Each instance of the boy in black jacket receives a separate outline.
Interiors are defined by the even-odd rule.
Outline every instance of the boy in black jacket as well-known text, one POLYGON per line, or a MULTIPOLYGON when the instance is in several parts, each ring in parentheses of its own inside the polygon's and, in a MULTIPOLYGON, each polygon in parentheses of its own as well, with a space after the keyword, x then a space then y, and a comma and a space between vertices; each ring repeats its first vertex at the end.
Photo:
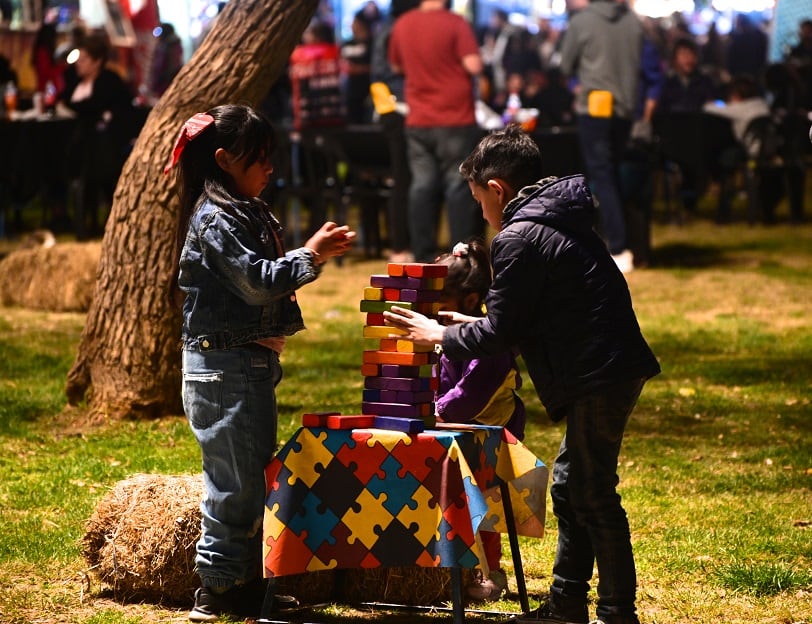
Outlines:
POLYGON ((625 426, 646 380, 660 372, 658 363, 639 330, 627 284, 601 239, 594 230, 595 209, 584 178, 580 175, 538 180, 542 158, 534 141, 514 125, 485 137, 459 168, 487 220, 498 232, 492 243, 493 283, 486 299, 487 316, 477 321, 457 323, 454 313, 446 315, 453 324, 445 326, 412 311, 396 308, 385 314, 388 323, 410 331, 408 338, 420 344, 440 344, 449 359, 483 357, 518 346, 542 402, 553 421, 566 420, 568 426, 553 468, 552 501, 560 529, 549 602, 540 610, 538 622, 553 624, 587 624, 587 593, 595 561, 599 570, 597 624, 636 624, 636 576, 627 517, 616 491, 618 458, 625 426))

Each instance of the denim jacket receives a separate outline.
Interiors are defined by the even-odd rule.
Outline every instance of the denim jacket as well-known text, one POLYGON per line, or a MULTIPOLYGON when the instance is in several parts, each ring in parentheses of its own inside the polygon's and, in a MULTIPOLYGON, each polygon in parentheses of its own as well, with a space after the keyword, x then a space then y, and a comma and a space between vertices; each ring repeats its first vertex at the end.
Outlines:
POLYGON ((187 349, 226 349, 269 337, 292 335, 305 327, 295 293, 298 288, 316 279, 320 271, 310 250, 301 248, 285 253, 279 235, 281 226, 265 205, 257 201, 234 202, 226 209, 205 198, 191 218, 179 264, 179 286, 186 294, 183 310, 183 346, 187 349))

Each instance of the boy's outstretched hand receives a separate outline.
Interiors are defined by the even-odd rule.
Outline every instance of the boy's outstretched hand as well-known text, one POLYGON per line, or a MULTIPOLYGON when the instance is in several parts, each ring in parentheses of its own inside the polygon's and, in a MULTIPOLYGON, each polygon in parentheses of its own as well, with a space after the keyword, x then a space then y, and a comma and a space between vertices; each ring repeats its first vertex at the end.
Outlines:
POLYGON ((350 230, 348 225, 338 226, 336 223, 328 221, 316 232, 312 236, 303 246, 309 249, 314 253, 318 263, 322 264, 332 257, 336 256, 340 256, 347 252, 354 243, 356 232, 350 230))
POLYGON ((384 319, 387 324, 406 330, 410 334, 403 336, 399 335, 393 336, 399 339, 409 340, 419 344, 427 345, 442 344, 445 327, 421 314, 408 309, 393 306, 390 311, 384 311, 384 319))

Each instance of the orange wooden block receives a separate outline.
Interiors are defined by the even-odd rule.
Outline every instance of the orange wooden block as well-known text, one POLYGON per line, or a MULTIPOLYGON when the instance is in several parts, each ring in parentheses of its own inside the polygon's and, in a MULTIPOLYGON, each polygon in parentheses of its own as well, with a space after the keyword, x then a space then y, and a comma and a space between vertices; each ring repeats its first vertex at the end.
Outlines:
POLYGON ((428 353, 434 351, 434 345, 418 345, 411 341, 407 340, 395 339, 396 347, 395 351, 406 353, 428 353))
POLYGON ((392 277, 399 277, 405 275, 404 263, 389 263, 387 266, 387 274, 392 277))
POLYGON ((387 338, 380 340, 379 349, 381 351, 392 352, 396 352, 401 350, 398 347, 399 340, 395 339, 387 338))
POLYGON ((411 366, 418 366, 429 363, 429 353, 407 353, 376 351, 363 351, 363 364, 393 364, 411 366))
POLYGON ((368 364, 366 363, 361 365, 361 372, 362 376, 369 377, 375 377, 379 376, 380 370, 379 366, 376 364, 368 364))

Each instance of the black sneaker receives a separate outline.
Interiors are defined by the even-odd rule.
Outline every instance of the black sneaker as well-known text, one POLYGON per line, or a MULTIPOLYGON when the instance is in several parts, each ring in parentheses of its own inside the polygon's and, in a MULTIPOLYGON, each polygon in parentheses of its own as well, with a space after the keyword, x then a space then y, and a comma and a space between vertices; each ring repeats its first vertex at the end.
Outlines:
MULTIPOLYGON (((258 579, 244 585, 236 586, 222 593, 216 593, 206 586, 196 589, 194 606, 187 616, 191 622, 216 622, 220 616, 225 614, 242 618, 260 618, 266 593, 267 583, 266 579, 258 579)), ((299 607, 298 600, 291 596, 275 595, 271 611, 277 611, 299 607)))
POLYGON ((535 624, 587 624, 589 620, 586 606, 583 607, 583 613, 574 618, 560 615, 553 611, 548 601, 544 603, 538 608, 529 614, 530 618, 522 621, 531 621, 535 624))

